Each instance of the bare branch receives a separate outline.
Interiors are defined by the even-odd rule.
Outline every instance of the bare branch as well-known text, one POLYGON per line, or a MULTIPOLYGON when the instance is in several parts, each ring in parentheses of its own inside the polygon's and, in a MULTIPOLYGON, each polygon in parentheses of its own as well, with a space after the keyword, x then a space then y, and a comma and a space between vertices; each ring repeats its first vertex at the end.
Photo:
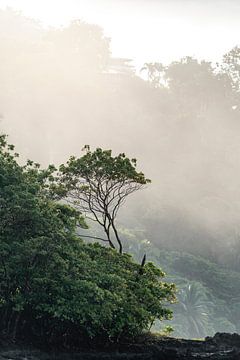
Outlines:
POLYGON ((93 236, 91 236, 80 234, 77 235, 80 237, 90 238, 98 240, 105 242, 109 242, 109 240, 108 239, 104 239, 99 237, 93 236))

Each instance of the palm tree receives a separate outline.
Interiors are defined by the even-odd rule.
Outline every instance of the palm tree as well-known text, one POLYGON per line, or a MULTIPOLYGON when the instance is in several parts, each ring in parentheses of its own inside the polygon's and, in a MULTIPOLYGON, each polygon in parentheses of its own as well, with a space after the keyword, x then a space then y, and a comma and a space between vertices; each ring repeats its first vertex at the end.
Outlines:
POLYGON ((154 63, 145 63, 143 67, 142 67, 140 71, 143 72, 144 70, 147 74, 147 78, 150 83, 156 88, 160 86, 161 86, 161 84, 165 83, 164 79, 165 69, 163 65, 160 63, 156 62, 154 63))
POLYGON ((205 336, 209 331, 209 327, 211 327, 211 317, 212 311, 214 304, 209 300, 209 296, 207 292, 206 288, 197 282, 189 282, 188 284, 184 285, 178 293, 178 303, 175 307, 176 318, 177 322, 182 322, 186 328, 184 333, 188 333, 188 336, 192 338, 200 338, 205 336))

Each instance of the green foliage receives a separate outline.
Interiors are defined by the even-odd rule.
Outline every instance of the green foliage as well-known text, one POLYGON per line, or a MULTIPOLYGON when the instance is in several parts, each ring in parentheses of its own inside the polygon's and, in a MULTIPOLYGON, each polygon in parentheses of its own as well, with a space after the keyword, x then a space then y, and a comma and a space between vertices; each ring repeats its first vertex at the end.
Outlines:
POLYGON ((181 274, 182 276, 186 276, 190 279, 194 279, 202 282, 206 286, 211 289, 218 298, 229 302, 231 300, 235 297, 238 298, 240 295, 240 277, 239 273, 227 269, 211 262, 199 256, 197 257, 193 255, 185 253, 176 253, 174 261, 172 264, 172 269, 173 267, 175 273, 181 274))
POLYGON ((48 267, 44 269, 42 274, 35 284, 35 290, 31 299, 31 305, 40 312, 41 316, 52 319, 59 324, 65 332, 70 322, 77 327, 81 336, 92 338, 100 337, 106 341, 127 337, 132 337, 138 335, 149 326, 150 321, 155 318, 166 319, 171 317, 171 311, 162 307, 161 301, 166 300, 170 301, 174 300, 173 291, 173 285, 169 285, 159 282, 159 278, 163 276, 162 272, 152 265, 147 263, 142 276, 138 275, 140 266, 133 262, 128 255, 119 255, 113 250, 105 248, 97 244, 85 244, 75 241, 75 251, 69 255, 65 250, 61 268, 58 272, 59 281, 53 283, 52 279, 55 273, 54 258, 48 267))
POLYGON ((87 144, 84 148, 86 150, 86 154, 80 158, 71 157, 67 163, 67 166, 63 165, 60 166, 60 170, 66 177, 66 181, 70 179, 66 176, 69 176, 71 181, 69 185, 76 185, 82 177, 86 182, 88 179, 93 179, 97 181, 103 180, 114 181, 113 186, 117 180, 117 182, 122 181, 127 181, 141 184, 145 184, 151 181, 149 179, 145 179, 143 173, 136 171, 136 159, 130 159, 126 157, 124 153, 122 153, 115 157, 112 156, 111 150, 103 150, 99 148, 92 152, 87 144))
POLYGON ((79 343, 93 338, 105 342, 134 337, 146 330, 155 319, 171 319, 172 311, 164 307, 164 303, 175 301, 174 285, 160 281, 165 274, 151 263, 145 264, 144 268, 132 260, 130 255, 120 254, 114 250, 97 244, 86 244, 76 236, 76 225, 86 226, 80 213, 73 208, 53 201, 49 196, 49 186, 54 168, 51 167, 45 171, 40 170, 38 165, 31 162, 23 166, 18 165, 12 147, 7 145, 6 138, 2 135, 0 153, 0 204, 1 223, 0 228, 0 301, 1 331, 11 337, 27 336, 51 343, 79 343))

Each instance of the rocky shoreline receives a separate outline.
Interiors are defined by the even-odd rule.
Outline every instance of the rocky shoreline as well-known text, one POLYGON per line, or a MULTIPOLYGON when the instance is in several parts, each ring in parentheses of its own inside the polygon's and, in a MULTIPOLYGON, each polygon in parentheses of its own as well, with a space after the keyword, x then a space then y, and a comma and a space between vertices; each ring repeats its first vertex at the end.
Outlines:
POLYGON ((65 352, 57 352, 55 351, 47 352, 21 345, 3 345, 0 349, 0 360, 67 360, 71 359, 76 360, 157 360, 180 360, 184 359, 191 360, 204 359, 219 360, 223 359, 230 360, 240 360, 240 335, 236 334, 218 333, 213 337, 209 337, 204 340, 189 340, 170 338, 165 338, 153 337, 150 341, 132 344, 120 344, 117 348, 98 351, 93 351, 65 352))

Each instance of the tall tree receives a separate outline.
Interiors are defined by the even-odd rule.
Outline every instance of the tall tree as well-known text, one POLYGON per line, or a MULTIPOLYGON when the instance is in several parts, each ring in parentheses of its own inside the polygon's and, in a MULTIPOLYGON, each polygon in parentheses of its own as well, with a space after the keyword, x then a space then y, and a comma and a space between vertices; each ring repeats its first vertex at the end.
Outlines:
POLYGON ((175 307, 176 313, 176 322, 184 323, 184 328, 188 330, 187 336, 193 338, 200 338, 206 335, 207 330, 209 325, 212 321, 211 316, 212 314, 213 304, 210 300, 205 288, 199 283, 195 282, 191 282, 181 288, 178 293, 178 303, 175 307))
POLYGON ((99 148, 92 152, 88 146, 85 146, 86 154, 79 158, 71 157, 66 165, 61 165, 59 171, 58 184, 54 189, 60 196, 76 206, 81 211, 87 215, 90 219, 95 221, 101 226, 107 238, 101 240, 106 241, 113 249, 117 246, 120 253, 124 250, 116 225, 116 217, 121 206, 129 195, 141 189, 145 185, 151 181, 145 178, 144 173, 136 171, 136 159, 128 159, 123 152, 115 157, 112 154, 111 150, 103 150, 99 148))

